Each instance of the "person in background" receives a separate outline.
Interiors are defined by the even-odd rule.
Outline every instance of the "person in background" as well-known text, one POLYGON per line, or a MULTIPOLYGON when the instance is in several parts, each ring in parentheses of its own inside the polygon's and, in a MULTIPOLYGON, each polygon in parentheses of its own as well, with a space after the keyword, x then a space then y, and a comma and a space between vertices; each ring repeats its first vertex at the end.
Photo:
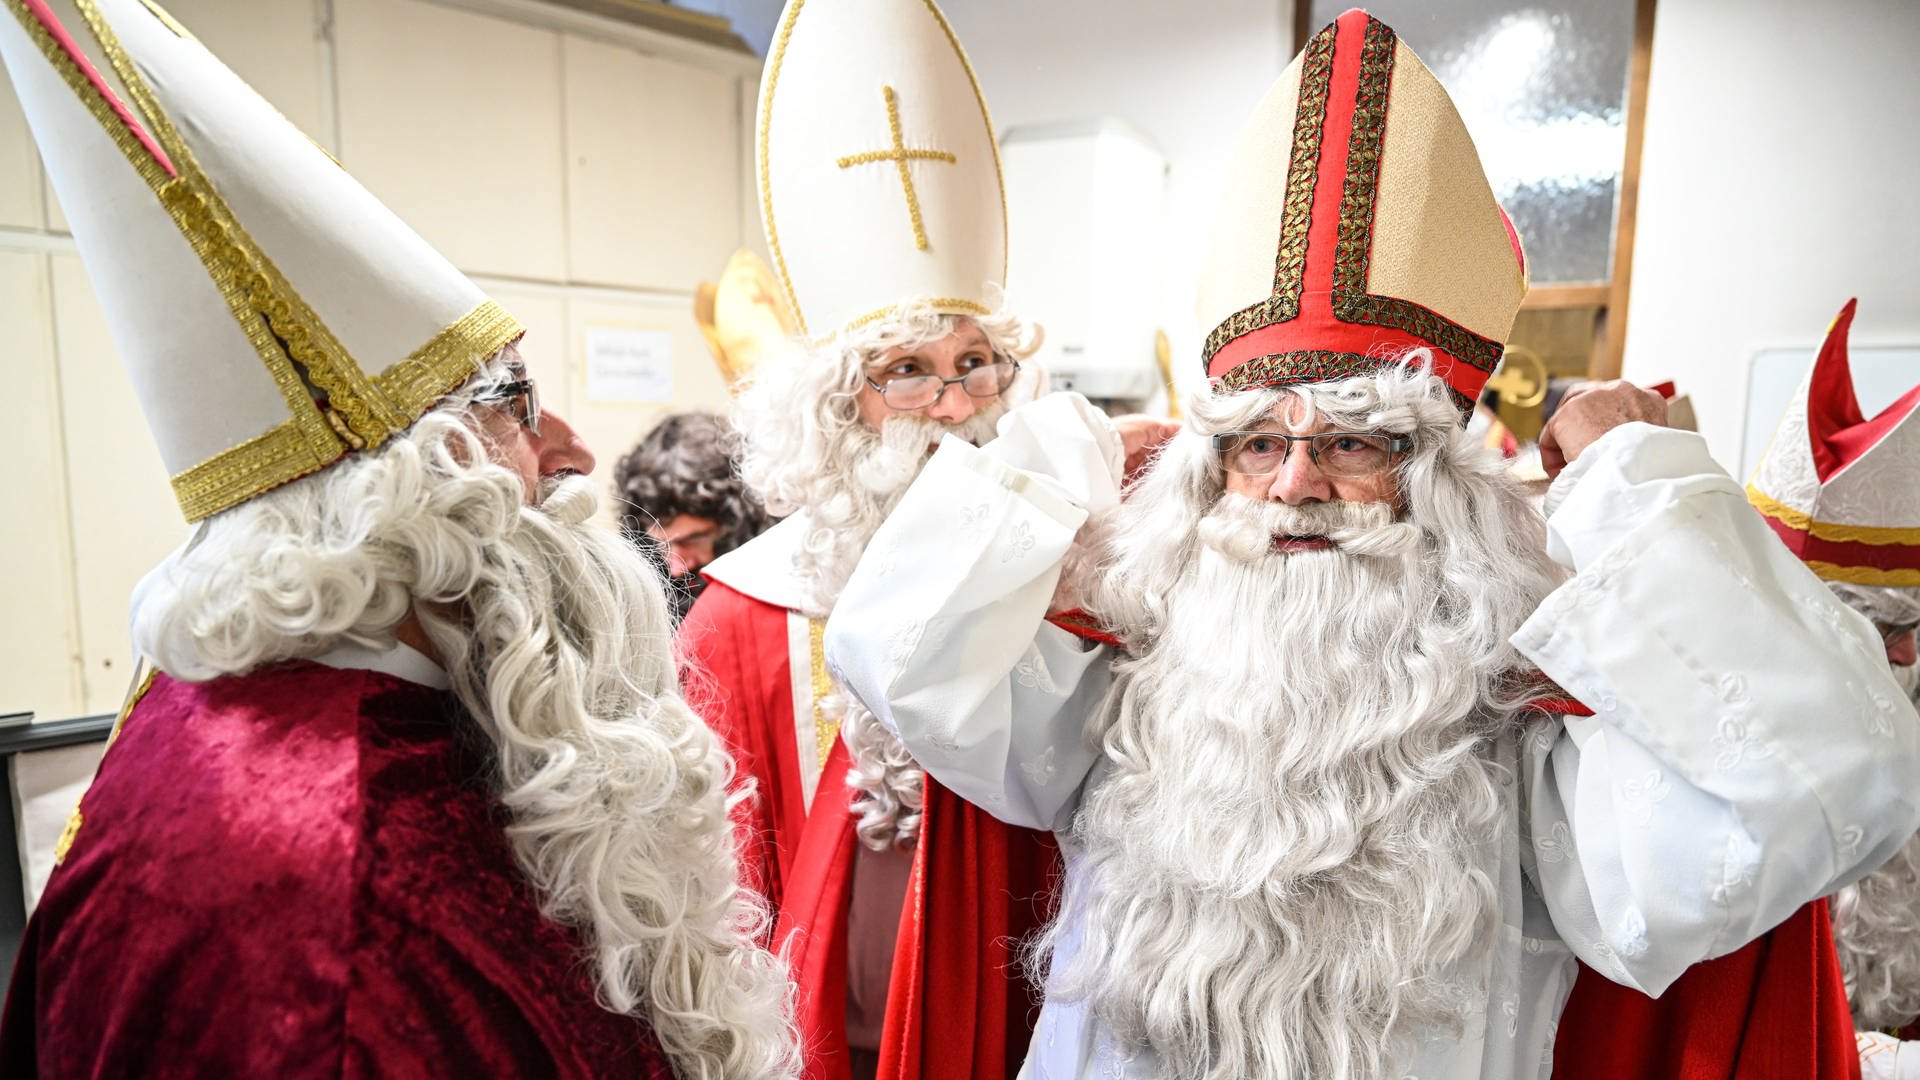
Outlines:
POLYGON ((676 626, 706 586, 703 567, 764 531, 770 520, 758 498, 747 489, 735 471, 740 438, 726 417, 707 412, 680 412, 664 417, 616 464, 613 479, 615 495, 621 505, 620 526, 626 539, 658 561, 668 576, 676 626))

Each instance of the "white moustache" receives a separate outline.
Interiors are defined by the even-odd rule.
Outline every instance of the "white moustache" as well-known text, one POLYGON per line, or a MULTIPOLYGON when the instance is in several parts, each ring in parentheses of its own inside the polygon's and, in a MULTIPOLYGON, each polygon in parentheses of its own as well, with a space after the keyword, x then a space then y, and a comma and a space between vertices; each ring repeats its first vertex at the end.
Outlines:
POLYGON ((1197 525, 1198 536, 1204 544, 1242 563, 1254 563, 1275 554, 1275 541, 1285 538, 1325 538, 1340 552, 1357 557, 1392 558, 1410 554, 1421 541, 1421 532, 1415 524, 1395 520, 1395 509, 1388 504, 1344 501, 1314 502, 1296 506, 1226 493, 1197 525))

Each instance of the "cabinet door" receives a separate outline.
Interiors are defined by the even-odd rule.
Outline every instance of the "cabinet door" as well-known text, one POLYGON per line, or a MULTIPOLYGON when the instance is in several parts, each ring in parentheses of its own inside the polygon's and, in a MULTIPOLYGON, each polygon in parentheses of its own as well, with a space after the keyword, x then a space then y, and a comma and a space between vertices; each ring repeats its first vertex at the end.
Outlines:
POLYGON ((740 242, 739 212, 742 171, 735 77, 595 41, 570 36, 564 41, 571 277, 578 282, 691 292, 698 281, 714 276, 740 242))
POLYGON ((355 177, 453 263, 468 272, 547 281, 563 281, 566 271, 560 58, 560 34, 508 21, 413 0, 336 0, 335 15, 341 160, 355 177))
POLYGON ((115 712, 123 699, 131 673, 127 615, 133 587, 143 575, 186 538, 188 530, 172 494, 169 477, 148 430, 110 334, 101 308, 77 254, 52 256, 53 311, 59 350, 59 374, 68 482, 70 486, 74 580, 83 667, 85 713, 115 712))
POLYGON ((47 255, 41 253, 0 250, 0 324, 8 328, 11 445, 16 459, 0 475, 0 504, 10 509, 0 516, 0 594, 6 598, 0 612, 0 712, 33 711, 38 720, 61 719, 83 713, 78 625, 73 603, 71 537, 62 442, 59 375, 55 358, 47 255))

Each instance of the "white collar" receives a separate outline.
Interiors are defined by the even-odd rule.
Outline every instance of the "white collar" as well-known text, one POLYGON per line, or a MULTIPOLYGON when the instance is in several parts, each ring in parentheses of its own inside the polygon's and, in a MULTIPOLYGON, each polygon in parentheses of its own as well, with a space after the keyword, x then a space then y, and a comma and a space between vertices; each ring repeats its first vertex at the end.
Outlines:
POLYGON ((391 649, 379 650, 352 642, 343 642, 322 655, 311 658, 316 663, 336 669, 378 671, 406 681, 442 691, 451 689, 450 678, 444 669, 423 653, 403 643, 396 642, 391 649))
POLYGON ((756 600, 789 610, 806 611, 810 597, 809 583, 795 569, 794 560, 812 526, 810 515, 804 508, 789 516, 740 547, 719 557, 701 569, 702 574, 756 600))

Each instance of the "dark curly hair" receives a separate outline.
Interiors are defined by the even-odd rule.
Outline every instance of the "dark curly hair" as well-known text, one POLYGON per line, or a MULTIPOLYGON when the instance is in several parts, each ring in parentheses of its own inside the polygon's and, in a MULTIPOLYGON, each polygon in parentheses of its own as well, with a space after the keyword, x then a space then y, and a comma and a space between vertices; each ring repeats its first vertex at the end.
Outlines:
POLYGON ((667 415, 628 453, 619 460, 614 471, 614 493, 619 502, 622 534, 645 551, 657 546, 646 530, 656 521, 664 522, 682 514, 711 519, 721 529, 713 548, 716 555, 730 551, 765 529, 771 521, 763 506, 741 483, 734 464, 739 447, 739 434, 723 416, 704 412, 681 412, 667 415))

